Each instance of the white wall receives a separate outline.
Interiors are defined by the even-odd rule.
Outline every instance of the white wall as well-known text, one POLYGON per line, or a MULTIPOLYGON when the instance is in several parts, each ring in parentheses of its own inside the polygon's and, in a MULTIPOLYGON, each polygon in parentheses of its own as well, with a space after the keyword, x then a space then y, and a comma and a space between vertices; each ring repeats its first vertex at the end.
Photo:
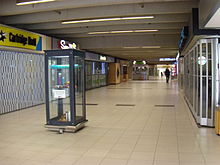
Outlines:
POLYGON ((207 23, 210 18, 220 6, 220 0, 200 0, 199 5, 199 16, 200 28, 204 28, 204 25, 207 23))

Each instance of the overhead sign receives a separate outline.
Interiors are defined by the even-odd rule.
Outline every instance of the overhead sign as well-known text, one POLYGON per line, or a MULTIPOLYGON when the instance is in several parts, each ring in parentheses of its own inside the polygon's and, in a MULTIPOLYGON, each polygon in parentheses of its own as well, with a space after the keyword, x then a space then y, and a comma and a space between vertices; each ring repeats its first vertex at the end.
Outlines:
POLYGON ((4 46, 22 48, 29 49, 33 50, 42 51, 42 37, 39 35, 29 32, 22 30, 20 30, 4 26, 0 25, 0 46, 4 46))

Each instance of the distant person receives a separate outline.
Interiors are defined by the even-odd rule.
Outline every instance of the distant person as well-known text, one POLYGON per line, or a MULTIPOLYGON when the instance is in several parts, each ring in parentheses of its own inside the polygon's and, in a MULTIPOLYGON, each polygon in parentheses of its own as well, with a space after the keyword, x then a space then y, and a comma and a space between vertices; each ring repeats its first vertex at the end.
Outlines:
POLYGON ((170 73, 170 71, 167 67, 165 71, 165 73, 164 71, 166 78, 166 83, 169 83, 170 73))
POLYGON ((161 77, 163 77, 163 72, 161 72, 161 77))

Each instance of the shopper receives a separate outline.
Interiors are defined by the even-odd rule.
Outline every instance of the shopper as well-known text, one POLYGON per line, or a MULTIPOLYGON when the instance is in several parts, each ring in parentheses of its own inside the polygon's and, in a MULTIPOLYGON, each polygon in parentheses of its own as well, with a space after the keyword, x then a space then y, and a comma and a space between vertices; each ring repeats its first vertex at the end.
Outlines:
POLYGON ((165 71, 165 73, 164 71, 166 78, 166 83, 169 83, 170 73, 170 71, 167 67, 165 71))

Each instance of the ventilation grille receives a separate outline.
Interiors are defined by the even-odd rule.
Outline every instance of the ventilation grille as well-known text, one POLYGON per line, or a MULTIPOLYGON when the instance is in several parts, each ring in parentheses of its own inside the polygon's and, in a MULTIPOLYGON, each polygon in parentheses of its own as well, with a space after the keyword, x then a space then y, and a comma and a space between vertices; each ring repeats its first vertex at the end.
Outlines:
POLYGON ((135 104, 117 104, 114 106, 135 106, 135 104))
POLYGON ((175 105, 155 105, 155 107, 175 107, 175 105))
MULTIPOLYGON (((95 103, 87 103, 84 105, 89 106, 97 106, 99 104, 95 103)), ((82 105, 82 103, 76 103, 76 105, 82 105)))

